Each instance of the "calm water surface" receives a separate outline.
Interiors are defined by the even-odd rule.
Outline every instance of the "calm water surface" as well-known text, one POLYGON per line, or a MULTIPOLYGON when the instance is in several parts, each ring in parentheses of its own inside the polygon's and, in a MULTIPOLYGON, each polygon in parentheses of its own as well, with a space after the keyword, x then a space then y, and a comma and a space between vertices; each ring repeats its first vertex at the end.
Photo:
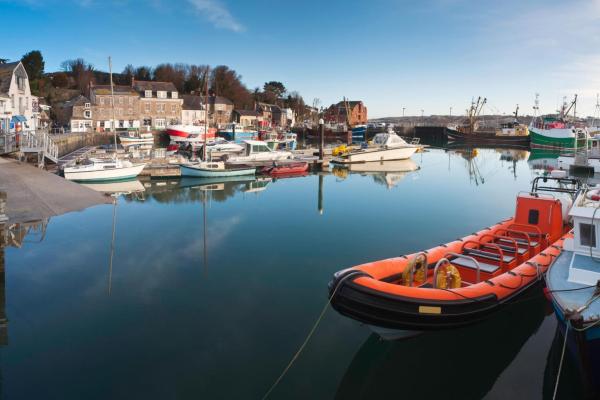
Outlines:
MULTIPOLYGON (((5 294, 8 323, 0 352, 1 393, 4 398, 101 399, 113 398, 140 399, 261 399, 295 352, 327 300, 327 283, 335 271, 364 262, 401 255, 443 243, 493 224, 512 215, 517 192, 529 189, 532 178, 540 173, 526 152, 483 150, 475 152, 434 150, 412 157, 419 169, 405 174, 330 173, 268 182, 229 182, 208 192, 192 180, 147 183, 145 193, 120 196, 116 208, 115 244, 112 271, 110 265, 113 205, 100 206, 54 218, 48 223, 44 235, 34 232, 13 242, 22 246, 5 248, 5 294)), ((555 338, 555 319, 538 289, 484 323, 454 331, 429 333, 401 342, 382 342, 366 328, 329 310, 308 346, 270 398, 307 399, 440 398, 551 398, 561 348, 555 338)), ((558 389, 561 398, 577 398, 576 373, 567 359, 558 389)))

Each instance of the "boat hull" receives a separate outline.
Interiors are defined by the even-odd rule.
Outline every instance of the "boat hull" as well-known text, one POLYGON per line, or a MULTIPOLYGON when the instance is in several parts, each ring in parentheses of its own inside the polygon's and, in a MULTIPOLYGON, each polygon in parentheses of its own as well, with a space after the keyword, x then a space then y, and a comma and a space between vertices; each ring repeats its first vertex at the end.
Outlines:
POLYGON ((340 164, 362 163, 369 162, 394 161, 399 160, 404 160, 408 159, 418 150, 418 146, 405 146, 407 147, 390 148, 386 149, 359 151, 350 153, 346 156, 333 158, 332 162, 340 164))
POLYGON ((237 168, 225 170, 214 170, 188 166, 182 164, 180 167, 182 177, 194 177, 207 178, 226 177, 241 176, 254 175, 257 169, 253 168, 237 168))
MULTIPOLYGON (((557 149, 564 150, 571 150, 575 149, 575 133, 570 129, 557 129, 545 130, 534 127, 530 127, 529 129, 531 140, 531 147, 534 148, 557 149)), ((577 147, 582 147, 586 145, 585 140, 580 140, 577 147)))
POLYGON ((220 131, 218 135, 229 141, 237 142, 241 142, 245 140, 256 140, 258 137, 258 132, 252 131, 220 131))
POLYGON ((517 146, 515 145, 525 146, 530 143, 530 137, 526 135, 518 136, 508 136, 485 133, 479 134, 468 134, 447 128, 446 131, 448 138, 451 141, 477 144, 500 145, 510 145, 517 146))
POLYGON ((134 164, 133 166, 129 167, 116 168, 108 170, 94 171, 85 171, 69 172, 65 169, 64 175, 65 179, 81 182, 103 182, 123 180, 133 179, 141 173, 145 166, 145 164, 134 164))

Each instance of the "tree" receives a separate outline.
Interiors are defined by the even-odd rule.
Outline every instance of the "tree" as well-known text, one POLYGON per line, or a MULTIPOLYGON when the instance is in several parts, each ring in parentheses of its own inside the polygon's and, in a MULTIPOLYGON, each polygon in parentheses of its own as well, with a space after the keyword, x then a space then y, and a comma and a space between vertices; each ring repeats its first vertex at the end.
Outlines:
POLYGON ((41 79, 44 72, 45 63, 43 59, 42 53, 38 50, 33 50, 23 56, 21 60, 26 71, 28 75, 30 81, 41 79))
POLYGON ((222 65, 214 68, 211 74, 211 92, 217 95, 225 97, 234 102, 236 108, 244 109, 252 107, 254 101, 252 95, 249 90, 245 87, 241 81, 242 77, 233 70, 230 69, 226 66, 222 65))
POLYGON ((121 80, 120 84, 127 85, 131 84, 131 82, 135 74, 135 69, 132 64, 127 64, 129 65, 126 65, 122 73, 121 74, 121 80))
POLYGON ((143 80, 147 81, 152 79, 152 71, 150 67, 144 66, 140 66, 135 69, 134 76, 136 80, 143 80))
POLYGON ((154 77, 155 81, 170 82, 174 84, 178 91, 183 92, 186 78, 186 66, 182 64, 175 64, 165 63, 157 66, 154 70, 154 77))
POLYGON ((67 74, 63 72, 59 72, 52 75, 52 83, 54 87, 62 88, 66 88, 67 87, 69 83, 67 74))
POLYGON ((286 89, 285 87, 281 82, 275 81, 265 82, 263 89, 265 93, 271 93, 276 97, 274 98, 279 99, 286 93, 286 89))
POLYGON ((187 68, 186 78, 184 88, 185 93, 191 93, 192 91, 204 93, 206 86, 207 75, 209 71, 209 65, 188 65, 187 68))
POLYGON ((85 94, 89 85, 94 79, 94 69, 92 65, 88 63, 82 58, 76 58, 78 59, 68 60, 64 61, 61 65, 62 69, 66 72, 70 74, 74 79, 76 88, 79 89, 82 94, 85 94))

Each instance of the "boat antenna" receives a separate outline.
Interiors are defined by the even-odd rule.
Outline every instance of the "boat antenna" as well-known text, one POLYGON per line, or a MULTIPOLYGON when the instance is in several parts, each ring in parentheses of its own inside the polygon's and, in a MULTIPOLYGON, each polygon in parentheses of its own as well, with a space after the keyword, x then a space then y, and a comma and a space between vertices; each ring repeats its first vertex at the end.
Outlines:
POLYGON ((113 79, 112 70, 112 65, 111 56, 109 56, 108 58, 110 79, 111 95, 112 114, 111 129, 113 134, 114 144, 114 156, 116 160, 117 146, 117 142, 115 126, 115 120, 114 97, 113 79))

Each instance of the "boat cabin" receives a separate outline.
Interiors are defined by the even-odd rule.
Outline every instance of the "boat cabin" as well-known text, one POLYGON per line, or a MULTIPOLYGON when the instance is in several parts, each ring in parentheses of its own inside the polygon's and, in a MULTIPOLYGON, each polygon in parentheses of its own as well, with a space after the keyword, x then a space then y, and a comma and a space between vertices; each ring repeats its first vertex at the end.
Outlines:
POLYGON ((565 240, 564 249, 573 252, 569 266, 568 281, 586 285, 595 285, 600 279, 600 230, 600 193, 600 189, 593 189, 582 193, 578 196, 569 214, 573 219, 573 229, 574 237, 565 240))
POLYGON ((405 141, 400 137, 394 133, 387 132, 389 133, 379 133, 375 135, 372 141, 374 145, 379 146, 383 146, 394 147, 403 146, 407 145, 406 141, 405 141))
POLYGON ((248 141, 244 141, 244 151, 243 153, 245 156, 249 156, 253 154, 262 153, 269 153, 273 151, 266 142, 260 141, 246 140, 248 141))

